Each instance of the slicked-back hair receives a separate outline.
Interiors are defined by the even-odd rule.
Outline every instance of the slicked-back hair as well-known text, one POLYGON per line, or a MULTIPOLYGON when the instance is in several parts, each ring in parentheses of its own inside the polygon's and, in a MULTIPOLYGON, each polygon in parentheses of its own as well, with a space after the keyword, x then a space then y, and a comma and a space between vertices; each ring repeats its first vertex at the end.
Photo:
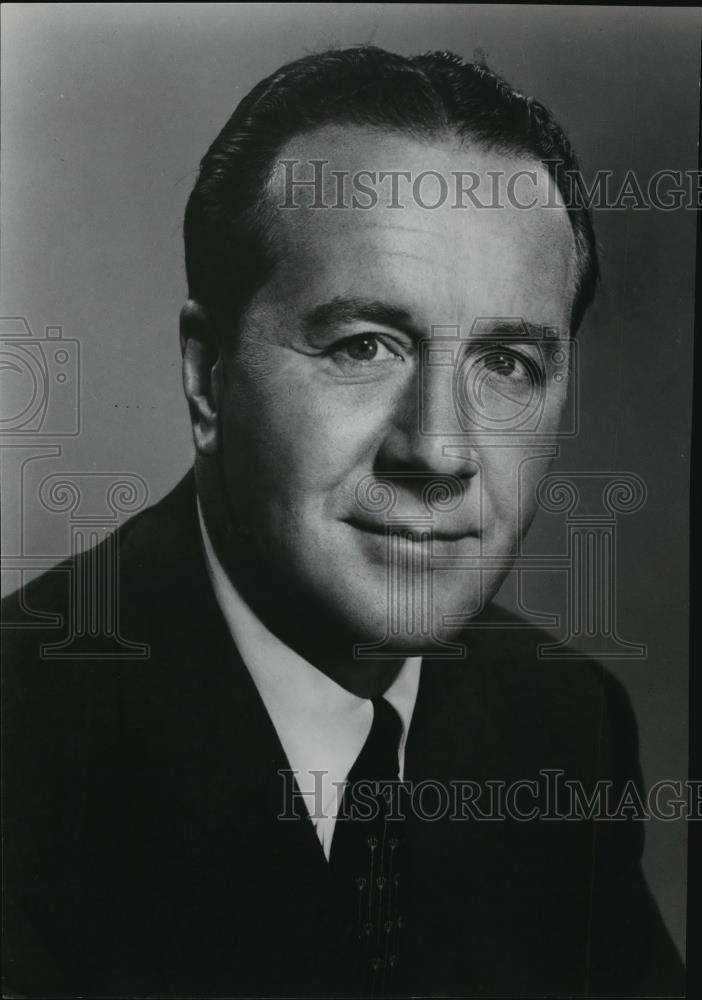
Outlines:
POLYGON ((358 46, 312 54, 287 64, 260 82, 244 97, 201 161, 199 175, 186 209, 184 229, 186 269, 190 297, 234 325, 255 293, 262 287, 275 265, 275 212, 266 188, 282 146, 295 136, 329 125, 346 125, 385 130, 428 142, 453 136, 491 150, 542 161, 554 178, 566 207, 575 238, 576 280, 570 332, 574 334, 593 298, 599 274, 596 243, 589 211, 573 197, 572 180, 580 168, 566 135, 543 104, 519 92, 482 64, 470 63, 445 50, 407 58, 373 46, 358 46))

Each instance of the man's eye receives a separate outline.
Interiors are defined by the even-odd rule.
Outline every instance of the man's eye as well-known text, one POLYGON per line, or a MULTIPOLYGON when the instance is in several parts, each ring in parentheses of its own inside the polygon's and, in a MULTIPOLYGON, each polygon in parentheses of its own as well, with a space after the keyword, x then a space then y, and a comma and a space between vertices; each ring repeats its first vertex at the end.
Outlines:
POLYGON ((536 375, 535 366, 511 351, 500 348, 496 348, 482 355, 480 362, 489 375, 500 377, 515 381, 534 380, 536 375))
POLYGON ((352 360, 359 362, 381 362, 391 360, 402 360, 401 355, 391 350, 377 335, 367 334, 362 334, 348 338, 338 345, 335 351, 352 360))

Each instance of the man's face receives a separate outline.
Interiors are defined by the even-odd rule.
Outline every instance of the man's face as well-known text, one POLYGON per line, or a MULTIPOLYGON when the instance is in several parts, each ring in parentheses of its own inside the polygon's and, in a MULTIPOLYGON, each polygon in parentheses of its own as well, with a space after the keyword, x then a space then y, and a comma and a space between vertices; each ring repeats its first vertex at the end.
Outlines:
MULTIPOLYGON (((454 143, 434 144, 352 128, 330 128, 293 139, 281 153, 280 160, 327 160, 325 204, 339 203, 337 170, 349 177, 361 170, 441 171, 452 194, 436 209, 421 207, 408 187, 400 188, 401 209, 391 208, 386 186, 374 208, 352 207, 350 187, 343 208, 310 208, 304 195, 295 198, 298 207, 277 209, 274 231, 277 262, 271 277, 254 297, 222 360, 220 460, 234 512, 273 588, 282 586, 312 625, 323 616, 362 643, 384 640, 392 624, 393 644, 380 651, 419 652, 427 647, 426 629, 448 638, 462 615, 476 613, 482 600, 492 597, 534 511, 534 486, 549 464, 543 438, 557 430, 566 392, 566 379, 555 380, 537 333, 544 328, 560 330, 565 353, 574 284, 574 240, 568 219, 543 165, 454 143), (452 172, 468 170, 481 174, 480 201, 489 202, 489 171, 535 170, 537 179, 516 195, 525 204, 537 198, 540 204, 527 210, 508 204, 498 208, 456 207, 452 172), (519 318, 530 325, 531 339, 514 340, 519 318), (470 559, 501 556, 479 573, 470 559), (537 425, 520 418, 529 408, 538 410, 537 425), (438 355, 429 348, 448 338, 454 341, 438 355), (444 615, 460 616, 446 629, 444 615), (387 526, 394 525, 395 540, 388 541, 387 526)), ((287 198, 280 166, 273 179, 273 202, 279 206, 287 198)), ((425 205, 438 200, 429 183, 420 192, 425 205)), ((296 176, 312 176, 301 164, 296 176)))

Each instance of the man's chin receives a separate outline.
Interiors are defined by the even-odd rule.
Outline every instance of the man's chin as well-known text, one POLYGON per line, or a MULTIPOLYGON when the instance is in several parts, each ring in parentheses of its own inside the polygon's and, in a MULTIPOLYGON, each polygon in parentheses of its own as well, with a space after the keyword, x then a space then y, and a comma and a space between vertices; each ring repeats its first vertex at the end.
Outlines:
POLYGON ((358 606, 355 614, 349 615, 347 605, 339 633, 345 635, 345 643, 352 646, 354 659, 406 657, 425 655, 441 655, 450 650, 455 650, 455 646, 472 615, 469 609, 463 605, 457 606, 451 615, 436 611, 432 614, 405 617, 397 614, 397 607, 387 608, 384 601, 371 606, 358 606))
POLYGON ((386 637, 379 641, 360 641, 354 645, 354 658, 360 662, 365 660, 404 659, 417 656, 426 657, 442 657, 455 655, 459 652, 462 629, 458 628, 454 630, 443 630, 439 633, 420 636, 400 634, 386 637))

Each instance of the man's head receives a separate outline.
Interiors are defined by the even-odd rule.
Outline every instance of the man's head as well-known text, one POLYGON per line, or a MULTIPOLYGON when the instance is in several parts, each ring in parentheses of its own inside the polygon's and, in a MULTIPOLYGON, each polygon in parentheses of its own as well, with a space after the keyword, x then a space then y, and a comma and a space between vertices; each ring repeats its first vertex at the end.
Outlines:
POLYGON ((550 462, 543 438, 557 433, 568 381, 554 378, 554 356, 567 357, 568 343, 592 297, 597 277, 596 247, 588 214, 572 204, 564 185, 577 166, 566 138, 543 107, 519 94, 487 70, 444 53, 407 59, 371 47, 309 56, 274 73, 243 100, 205 157, 186 213, 185 236, 190 300, 183 313, 185 380, 198 452, 198 479, 222 557, 269 626, 335 633, 343 641, 381 641, 393 622, 395 651, 407 653, 427 646, 426 625, 444 637, 494 593, 534 512, 533 487, 550 462), (359 195, 358 178, 368 187, 392 176, 408 181, 398 196, 359 195), (497 176, 503 178, 502 197, 481 207, 497 176), (460 195, 463 175, 482 193, 477 200, 460 195), (291 199, 291 169, 298 180, 318 178, 291 199), (554 334, 563 342, 545 352, 540 337, 554 334), (412 186, 422 173, 439 186, 412 186), (410 535, 388 539, 388 524, 410 535), (528 194, 509 182, 509 178, 528 182, 528 194), (422 605, 397 617, 397 605, 422 605), (445 198, 440 177, 453 187, 445 198))

